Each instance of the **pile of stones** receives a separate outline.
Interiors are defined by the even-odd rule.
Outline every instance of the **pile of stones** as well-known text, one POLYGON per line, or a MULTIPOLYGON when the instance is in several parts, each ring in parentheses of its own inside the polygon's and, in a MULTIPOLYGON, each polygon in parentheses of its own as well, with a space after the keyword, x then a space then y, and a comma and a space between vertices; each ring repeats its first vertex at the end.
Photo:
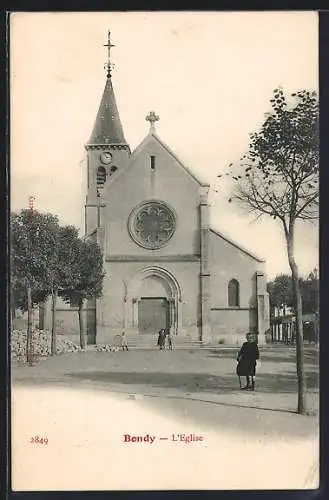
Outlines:
MULTIPOLYGON (((32 342, 32 352, 34 359, 42 357, 48 357, 51 353, 51 332, 36 329, 33 331, 32 342)), ((26 360, 27 336, 27 332, 22 330, 13 330, 11 336, 11 358, 20 361, 26 360)), ((69 339, 62 335, 57 335, 57 354, 61 354, 81 351, 81 348, 75 344, 69 339)))
POLYGON ((96 351, 101 352, 116 352, 120 350, 118 346, 112 346, 109 344, 105 344, 107 345, 101 345, 97 346, 96 351))

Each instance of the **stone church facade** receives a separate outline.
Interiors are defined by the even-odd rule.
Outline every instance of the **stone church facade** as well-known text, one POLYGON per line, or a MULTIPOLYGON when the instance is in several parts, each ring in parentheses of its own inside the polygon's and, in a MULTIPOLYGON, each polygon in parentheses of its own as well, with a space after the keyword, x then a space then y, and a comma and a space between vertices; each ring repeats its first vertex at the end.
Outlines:
MULTIPOLYGON (((93 131, 85 147, 87 186, 85 209, 85 234, 98 241, 103 253, 105 276, 102 297, 87 304, 85 311, 89 344, 109 344, 124 328, 129 339, 154 338, 161 327, 170 328, 173 336, 177 341, 187 338, 207 342, 233 344, 240 341, 247 331, 257 331, 260 344, 265 341, 265 332, 269 327, 269 311, 264 270, 264 262, 209 226, 208 185, 201 182, 177 157, 156 133, 155 124, 158 118, 153 111, 146 118, 150 124, 150 131, 140 145, 132 153, 125 138, 114 94, 111 75, 109 71, 93 131)), ((74 307, 59 303, 57 314, 59 331, 64 331, 78 341, 78 317, 74 307)), ((45 308, 44 327, 49 327, 50 314, 45 308)))

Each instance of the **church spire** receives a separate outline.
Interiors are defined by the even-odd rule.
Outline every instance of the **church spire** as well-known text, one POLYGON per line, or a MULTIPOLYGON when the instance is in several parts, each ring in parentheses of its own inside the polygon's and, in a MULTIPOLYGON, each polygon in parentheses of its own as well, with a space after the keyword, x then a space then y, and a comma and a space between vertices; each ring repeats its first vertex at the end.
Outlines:
POLYGON ((115 46, 111 41, 110 30, 108 33, 108 43, 104 46, 108 48, 108 60, 104 66, 107 71, 107 75, 105 87, 97 115, 91 136, 88 145, 127 145, 124 135, 115 97, 111 79, 111 72, 114 66, 111 60, 111 49, 115 46))

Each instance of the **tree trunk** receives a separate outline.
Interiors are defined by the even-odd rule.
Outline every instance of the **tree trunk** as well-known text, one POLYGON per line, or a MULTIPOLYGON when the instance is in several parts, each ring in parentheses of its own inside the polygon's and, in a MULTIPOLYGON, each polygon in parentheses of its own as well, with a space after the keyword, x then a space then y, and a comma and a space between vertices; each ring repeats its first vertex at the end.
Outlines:
POLYGON ((86 349, 86 335, 85 328, 84 313, 83 309, 84 303, 84 299, 80 299, 79 304, 78 313, 79 317, 80 337, 80 345, 81 349, 86 349))
POLYGON ((289 233, 286 235, 287 241, 288 259, 292 274, 293 289, 295 305, 295 315, 296 319, 295 324, 296 346, 296 364, 298 387, 298 397, 297 414, 303 414, 307 413, 306 406, 306 379, 304 367, 304 350, 303 333, 302 310, 302 298, 300 288, 298 272, 298 267, 295 261, 294 254, 294 227, 292 227, 289 233))
POLYGON ((28 312, 27 333, 26 359, 29 364, 31 365, 33 361, 33 341, 32 337, 33 333, 32 314, 33 314, 32 307, 32 291, 30 286, 28 286, 27 289, 27 298, 28 312))
POLYGON ((57 346, 56 325, 56 314, 57 294, 57 290, 53 290, 52 293, 52 323, 51 344, 51 354, 52 356, 57 354, 57 346))

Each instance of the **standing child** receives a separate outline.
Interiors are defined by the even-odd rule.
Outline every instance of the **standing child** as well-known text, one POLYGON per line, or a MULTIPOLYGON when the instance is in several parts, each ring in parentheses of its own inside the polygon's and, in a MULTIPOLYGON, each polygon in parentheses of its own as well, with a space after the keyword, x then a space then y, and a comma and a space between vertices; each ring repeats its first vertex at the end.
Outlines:
POLYGON ((256 364, 259 357, 259 350, 257 344, 256 337, 250 333, 247 333, 246 337, 247 341, 243 343, 243 344, 238 354, 237 360, 238 362, 236 372, 239 378, 240 390, 249 390, 254 391, 255 387, 255 381, 254 379, 256 371, 256 364), (246 377, 246 386, 242 387, 241 382, 241 376, 246 377))
POLYGON ((121 345, 123 352, 124 350, 128 351, 128 344, 126 334, 124 330, 121 335, 121 345))
POLYGON ((169 327, 166 332, 166 335, 167 337, 169 350, 172 350, 173 348, 172 343, 172 339, 171 330, 169 327))

